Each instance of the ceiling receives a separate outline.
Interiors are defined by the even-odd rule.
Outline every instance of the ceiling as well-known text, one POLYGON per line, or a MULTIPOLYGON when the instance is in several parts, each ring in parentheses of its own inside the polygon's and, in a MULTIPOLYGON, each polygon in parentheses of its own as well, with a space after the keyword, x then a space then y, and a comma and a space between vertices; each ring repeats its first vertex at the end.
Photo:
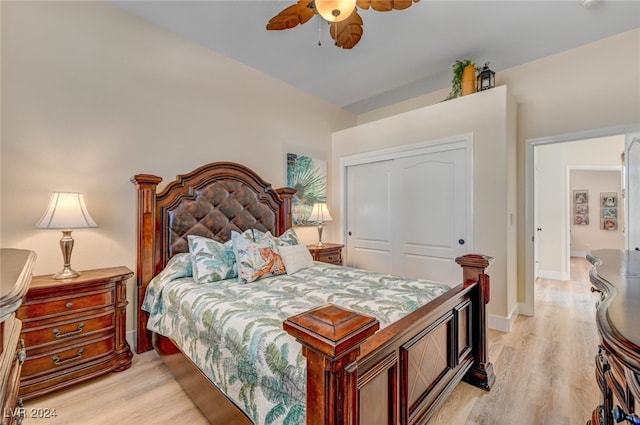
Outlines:
POLYGON ((371 9, 359 11, 364 23, 364 34, 360 42, 351 50, 336 48, 327 32, 328 26, 316 16, 304 25, 282 31, 266 31, 265 26, 269 19, 296 1, 241 0, 177 1, 166 0, 128 1, 111 0, 114 5, 184 37, 263 72, 346 110, 358 114, 450 86, 452 64, 458 59, 470 59, 481 65, 488 61, 496 72, 606 37, 640 27, 640 1, 604 0, 505 0, 501 1, 423 0, 402 11, 378 12, 371 9))

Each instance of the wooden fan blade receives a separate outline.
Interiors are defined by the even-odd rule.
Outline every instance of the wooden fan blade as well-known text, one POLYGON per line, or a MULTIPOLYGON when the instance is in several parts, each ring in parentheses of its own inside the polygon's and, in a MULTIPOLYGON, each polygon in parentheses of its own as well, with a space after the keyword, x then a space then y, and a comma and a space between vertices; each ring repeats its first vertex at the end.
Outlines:
POLYGON ((367 9, 371 8, 377 11, 383 11, 400 10, 405 9, 411 6, 414 2, 418 2, 420 0, 357 0, 357 7, 361 9, 367 9))
POLYGON ((362 19, 358 13, 355 10, 346 20, 339 22, 330 24, 330 31, 331 37, 335 40, 336 46, 346 49, 351 49, 359 42, 363 34, 363 23, 362 19))
POLYGON ((314 0, 299 0, 298 3, 288 7, 283 10, 277 15, 270 19, 266 27, 267 30, 280 30, 289 29, 307 22, 315 15, 317 9, 309 7, 310 3, 314 0))

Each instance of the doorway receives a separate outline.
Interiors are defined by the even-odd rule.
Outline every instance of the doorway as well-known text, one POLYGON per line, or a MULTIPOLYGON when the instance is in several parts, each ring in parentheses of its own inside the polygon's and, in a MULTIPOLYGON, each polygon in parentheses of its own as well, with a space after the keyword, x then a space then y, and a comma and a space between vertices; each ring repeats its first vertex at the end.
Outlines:
MULTIPOLYGON (((519 313, 532 316, 534 312, 534 284, 537 277, 536 256, 538 239, 543 237, 544 229, 537 225, 536 211, 540 208, 536 202, 536 173, 540 171, 536 169, 537 148, 544 146, 555 145, 570 142, 577 142, 614 136, 624 137, 628 146, 635 134, 640 130, 639 126, 623 126, 582 132, 537 139, 530 139, 525 142, 525 245, 525 267, 524 300, 520 305, 519 313)), ((568 263, 570 250, 568 248, 568 230, 565 236, 565 242, 562 248, 566 253, 566 257, 563 253, 562 259, 568 263)), ((569 201, 564 208, 568 221, 569 213, 569 201)))

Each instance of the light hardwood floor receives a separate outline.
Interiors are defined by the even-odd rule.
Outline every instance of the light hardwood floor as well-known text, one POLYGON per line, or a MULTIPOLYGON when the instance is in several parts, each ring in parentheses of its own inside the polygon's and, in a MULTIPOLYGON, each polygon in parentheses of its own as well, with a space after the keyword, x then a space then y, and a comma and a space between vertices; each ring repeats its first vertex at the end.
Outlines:
MULTIPOLYGON (((594 357, 597 351, 598 337, 595 325, 595 303, 598 297, 591 293, 588 278, 589 263, 585 259, 576 258, 571 261, 571 281, 537 280, 535 291, 535 317, 519 316, 510 334, 489 331, 489 355, 497 377, 494 387, 489 393, 461 382, 430 421, 429 425, 584 425, 598 403, 599 395, 594 376, 594 357)), ((57 417, 46 420, 28 417, 23 424, 107 425, 122 423, 144 425, 178 423, 192 425, 207 424, 154 352, 134 356, 132 368, 124 372, 112 374, 53 394, 26 402, 27 416, 32 408, 56 409, 57 417)))

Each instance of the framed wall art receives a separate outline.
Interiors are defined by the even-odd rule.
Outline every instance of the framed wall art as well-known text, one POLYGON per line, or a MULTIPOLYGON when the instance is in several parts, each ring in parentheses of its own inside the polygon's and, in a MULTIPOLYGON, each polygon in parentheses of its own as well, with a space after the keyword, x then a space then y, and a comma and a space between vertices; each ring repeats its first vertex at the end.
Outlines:
POLYGON ((615 192, 600 192, 600 207, 601 215, 600 219, 601 223, 601 229, 603 230, 614 231, 618 229, 617 222, 618 215, 617 212, 618 206, 617 202, 618 198, 618 194, 615 192))
POLYGON ((313 225, 308 220, 315 202, 326 202, 327 175, 327 165, 325 160, 310 157, 293 153, 287 153, 287 186, 296 189, 292 202, 292 220, 294 226, 313 225))
POLYGON ((579 225, 589 225, 588 190, 573 190, 573 204, 574 220, 574 224, 579 225))

